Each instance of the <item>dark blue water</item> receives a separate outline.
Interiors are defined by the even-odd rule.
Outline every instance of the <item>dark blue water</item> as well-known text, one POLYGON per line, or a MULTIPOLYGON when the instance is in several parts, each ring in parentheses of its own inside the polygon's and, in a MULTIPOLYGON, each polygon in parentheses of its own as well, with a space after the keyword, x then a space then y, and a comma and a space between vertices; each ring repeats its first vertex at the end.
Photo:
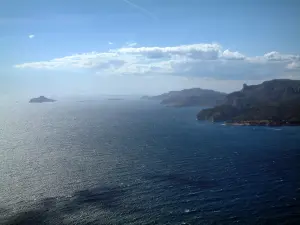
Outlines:
POLYGON ((150 101, 126 100, 118 101, 57 102, 53 104, 19 104, 1 105, 0 110, 0 224, 173 224, 300 224, 300 127, 269 128, 265 127, 241 127, 225 126, 195 121, 198 108, 167 108, 150 101))

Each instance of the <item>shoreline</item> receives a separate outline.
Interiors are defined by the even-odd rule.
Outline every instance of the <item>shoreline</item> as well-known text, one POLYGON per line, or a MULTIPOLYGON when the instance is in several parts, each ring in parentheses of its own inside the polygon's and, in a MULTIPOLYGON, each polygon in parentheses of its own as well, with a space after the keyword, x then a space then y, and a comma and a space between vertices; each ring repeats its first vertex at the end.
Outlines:
POLYGON ((248 120, 250 121, 241 121, 231 122, 227 122, 223 123, 226 125, 241 126, 271 126, 275 127, 284 126, 300 126, 300 121, 291 122, 285 121, 277 121, 259 120, 252 120, 254 121, 248 120))

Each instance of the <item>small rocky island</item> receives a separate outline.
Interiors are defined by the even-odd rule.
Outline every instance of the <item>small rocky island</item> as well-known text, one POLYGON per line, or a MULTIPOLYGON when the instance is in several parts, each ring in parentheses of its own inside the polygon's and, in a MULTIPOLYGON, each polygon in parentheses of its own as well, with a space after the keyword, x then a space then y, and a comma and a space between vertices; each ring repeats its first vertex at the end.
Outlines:
POLYGON ((41 103, 50 102, 54 102, 57 100, 46 98, 45 96, 41 96, 39 97, 30 99, 29 103, 41 103))
POLYGON ((113 101, 120 101, 125 99, 119 98, 109 98, 106 100, 113 101))
POLYGON ((242 90, 227 95, 223 104, 210 108, 204 109, 198 113, 197 118, 199 120, 206 120, 214 122, 224 122, 228 125, 257 126, 300 126, 300 80, 277 79, 277 80, 266 81, 261 84, 248 86, 249 85, 244 85, 242 90))

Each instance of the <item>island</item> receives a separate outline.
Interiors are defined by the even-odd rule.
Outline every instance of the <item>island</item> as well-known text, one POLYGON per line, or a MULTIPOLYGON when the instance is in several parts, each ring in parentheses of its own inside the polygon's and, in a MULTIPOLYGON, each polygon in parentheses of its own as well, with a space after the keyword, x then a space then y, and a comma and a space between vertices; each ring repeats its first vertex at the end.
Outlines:
POLYGON ((109 98, 106 100, 113 101, 120 101, 125 99, 119 98, 109 98))
POLYGON ((277 79, 276 80, 266 81, 261 84, 248 86, 245 83, 242 90, 227 95, 223 104, 214 107, 201 110, 197 115, 197 120, 207 120, 213 122, 224 122, 228 125, 261 126, 291 126, 300 125, 300 80, 277 79))
POLYGON ((45 96, 41 96, 39 97, 30 99, 29 103, 41 103, 50 102, 54 102, 57 100, 46 98, 45 96))
POLYGON ((178 107, 198 106, 205 107, 212 107, 222 103, 224 100, 226 96, 226 94, 224 93, 211 90, 204 89, 198 88, 192 88, 190 89, 186 89, 178 91, 170 91, 170 92, 155 96, 143 96, 142 99, 147 100, 156 100, 160 101, 160 103, 167 106, 178 107))

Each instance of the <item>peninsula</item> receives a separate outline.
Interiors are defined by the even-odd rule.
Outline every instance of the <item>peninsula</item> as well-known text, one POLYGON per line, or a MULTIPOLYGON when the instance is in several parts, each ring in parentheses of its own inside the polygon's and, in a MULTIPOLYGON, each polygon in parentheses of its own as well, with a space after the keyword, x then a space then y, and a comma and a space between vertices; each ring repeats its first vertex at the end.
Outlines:
POLYGON ((207 107, 212 107, 217 105, 223 102, 226 96, 226 94, 220 92, 198 88, 192 88, 190 89, 186 89, 179 91, 173 91, 159 95, 155 96, 143 96, 142 99, 151 100, 156 100, 160 101, 161 104, 169 106, 178 107, 196 106, 207 107))

